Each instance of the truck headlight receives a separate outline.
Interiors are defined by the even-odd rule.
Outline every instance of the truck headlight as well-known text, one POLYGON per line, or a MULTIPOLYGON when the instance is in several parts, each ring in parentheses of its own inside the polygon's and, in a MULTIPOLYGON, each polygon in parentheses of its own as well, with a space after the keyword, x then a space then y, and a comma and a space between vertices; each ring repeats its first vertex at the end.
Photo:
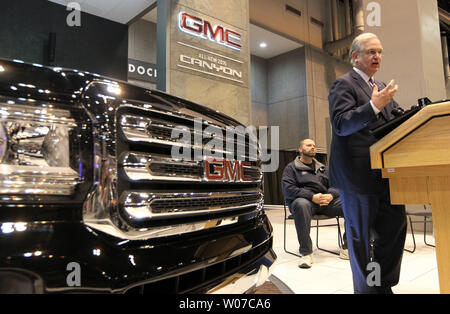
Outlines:
POLYGON ((71 116, 71 112, 67 110, 15 104, 4 104, 0 105, 0 194, 35 194, 58 195, 71 195, 79 181, 79 174, 74 168, 71 156, 73 153, 70 148, 70 137, 73 136, 73 131, 77 126, 75 121, 71 116))

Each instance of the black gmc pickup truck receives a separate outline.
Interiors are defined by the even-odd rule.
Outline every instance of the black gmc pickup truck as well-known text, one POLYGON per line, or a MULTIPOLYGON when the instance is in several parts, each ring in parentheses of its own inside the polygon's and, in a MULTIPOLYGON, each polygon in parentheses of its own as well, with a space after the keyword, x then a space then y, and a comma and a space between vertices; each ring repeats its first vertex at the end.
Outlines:
POLYGON ((263 210, 263 184, 260 160, 250 158, 249 153, 255 144, 246 133, 223 139, 224 159, 207 156, 218 151, 204 149, 214 136, 207 129, 213 127, 222 131, 239 126, 238 122, 203 106, 160 92, 142 88, 87 72, 0 59, 0 293, 190 293, 243 293, 251 291, 263 283, 269 275, 276 257, 272 249, 272 228, 263 210), (239 138, 244 139, 245 157, 238 153, 239 138), (181 151, 192 158, 175 158, 173 153, 181 151), (173 135, 188 134, 181 139, 173 135), (193 153, 201 151, 201 159, 193 153))

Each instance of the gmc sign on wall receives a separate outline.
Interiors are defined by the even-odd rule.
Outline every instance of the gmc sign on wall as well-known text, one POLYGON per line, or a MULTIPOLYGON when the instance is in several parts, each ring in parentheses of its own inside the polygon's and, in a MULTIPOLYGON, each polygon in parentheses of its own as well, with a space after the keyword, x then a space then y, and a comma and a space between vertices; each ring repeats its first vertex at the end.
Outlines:
POLYGON ((171 40, 174 44, 171 54, 171 64, 176 70, 209 79, 218 80, 224 82, 246 87, 248 86, 248 46, 247 42, 248 36, 245 30, 237 27, 233 27, 219 19, 193 11, 191 12, 180 6, 172 17, 172 21, 174 28, 171 36, 171 40))
POLYGON ((179 22, 179 27, 183 32, 215 42, 219 44, 239 51, 241 48, 240 40, 241 42, 241 35, 238 33, 225 27, 218 25, 211 26, 211 23, 206 20, 185 12, 180 12, 178 20, 179 22))

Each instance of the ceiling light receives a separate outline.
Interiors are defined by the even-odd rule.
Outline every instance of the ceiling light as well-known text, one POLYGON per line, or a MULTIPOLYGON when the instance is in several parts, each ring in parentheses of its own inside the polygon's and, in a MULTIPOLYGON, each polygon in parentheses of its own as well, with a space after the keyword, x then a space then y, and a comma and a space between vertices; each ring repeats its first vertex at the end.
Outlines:
POLYGON ((267 46, 268 45, 264 42, 262 42, 259 44, 260 48, 266 48, 267 46))
POLYGON ((0 72, 4 72, 5 71, 4 67, 0 65, 0 72))

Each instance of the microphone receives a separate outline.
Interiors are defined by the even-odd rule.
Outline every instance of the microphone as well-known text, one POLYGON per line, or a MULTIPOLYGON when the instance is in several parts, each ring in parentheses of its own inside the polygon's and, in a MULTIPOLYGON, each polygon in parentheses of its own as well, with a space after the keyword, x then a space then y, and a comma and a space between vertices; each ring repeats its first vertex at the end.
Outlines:
POLYGON ((399 125, 408 119, 413 115, 418 112, 421 108, 417 106, 412 106, 411 109, 405 111, 402 107, 395 108, 390 112, 396 117, 380 126, 376 127, 376 128, 371 130, 372 135, 378 139, 382 138, 390 132, 399 125))
POLYGON ((403 108, 399 107, 395 108, 390 112, 396 117, 403 115, 405 111, 404 110, 403 108))
POLYGON ((449 100, 444 100, 436 102, 431 102, 428 98, 424 98, 418 99, 418 105, 414 105, 409 109, 405 111, 402 107, 398 107, 391 110, 391 114, 396 117, 383 124, 375 128, 370 130, 370 132, 375 138, 380 139, 386 135, 394 129, 399 125, 411 117, 419 111, 425 106, 444 102, 449 100))

